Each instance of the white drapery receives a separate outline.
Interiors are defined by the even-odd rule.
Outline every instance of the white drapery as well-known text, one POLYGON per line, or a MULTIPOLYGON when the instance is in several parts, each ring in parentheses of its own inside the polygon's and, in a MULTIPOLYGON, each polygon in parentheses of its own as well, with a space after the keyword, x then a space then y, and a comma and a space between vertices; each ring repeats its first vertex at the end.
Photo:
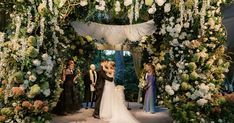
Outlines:
POLYGON ((128 25, 113 25, 101 24, 93 22, 83 23, 85 22, 79 22, 77 21, 71 22, 71 24, 77 33, 82 36, 86 36, 88 35, 97 40, 103 40, 107 43, 111 45, 115 45, 122 44, 127 40, 132 41, 139 41, 144 36, 153 34, 155 31, 154 21, 152 20, 151 20, 144 23, 128 25))

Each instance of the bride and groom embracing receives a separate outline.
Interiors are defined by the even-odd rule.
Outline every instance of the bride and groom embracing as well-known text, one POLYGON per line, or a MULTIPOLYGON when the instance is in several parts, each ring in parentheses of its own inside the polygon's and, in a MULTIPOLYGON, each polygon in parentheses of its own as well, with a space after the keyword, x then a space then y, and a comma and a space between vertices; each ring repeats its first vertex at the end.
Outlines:
POLYGON ((108 121, 111 123, 139 123, 131 114, 127 109, 125 105, 124 92, 123 93, 124 88, 121 86, 115 86, 114 80, 115 68, 115 62, 112 61, 102 60, 100 69, 98 72, 98 77, 96 85, 96 98, 95 109, 93 115, 94 118, 102 119, 103 120, 108 121))

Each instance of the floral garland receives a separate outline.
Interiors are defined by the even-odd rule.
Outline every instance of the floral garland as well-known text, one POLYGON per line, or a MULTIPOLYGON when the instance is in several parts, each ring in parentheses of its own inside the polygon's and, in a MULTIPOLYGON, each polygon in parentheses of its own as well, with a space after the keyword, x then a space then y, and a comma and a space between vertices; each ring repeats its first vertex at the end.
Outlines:
POLYGON ((147 43, 141 42, 141 46, 146 47, 152 56, 151 58, 156 68, 155 69, 157 77, 157 85, 159 85, 158 100, 159 105, 165 105, 170 108, 171 114, 175 122, 231 122, 225 117, 214 118, 210 116, 213 109, 219 104, 214 97, 217 93, 220 93, 221 85, 224 81, 225 75, 223 74, 227 72, 230 64, 224 52, 225 50, 224 42, 226 41, 226 34, 222 22, 220 7, 225 1, 220 0, 214 1, 204 0, 200 1, 196 0, 187 0, 189 1, 180 0, 180 2, 174 1, 175 8, 174 13, 169 13, 169 16, 165 16, 162 20, 161 26, 157 36, 152 36, 146 39, 147 43), (157 48, 156 45, 161 44, 157 48))
MULTIPOLYGON (((7 29, 6 33, 0 32, 0 77, 3 81, 0 90, 0 122, 48 122, 51 118, 51 111, 56 105, 62 90, 60 87, 61 80, 60 76, 64 68, 63 64, 67 57, 71 57, 74 52, 80 57, 77 61, 82 65, 84 60, 91 57, 92 51, 95 47, 90 37, 84 38, 77 36, 74 30, 65 23, 59 23, 61 18, 66 18, 61 13, 67 10, 66 8, 62 9, 62 0, 59 4, 50 0, 29 0, 29 2, 22 0, 18 0, 16 1, 10 1, 3 3, 13 7, 13 11, 9 10, 12 22, 7 29), (78 47, 78 51, 73 51, 78 47), (57 50, 62 49, 61 52, 57 50), (70 43, 76 41, 76 43, 70 43)), ((81 78, 79 78, 79 87, 83 84, 81 78)))

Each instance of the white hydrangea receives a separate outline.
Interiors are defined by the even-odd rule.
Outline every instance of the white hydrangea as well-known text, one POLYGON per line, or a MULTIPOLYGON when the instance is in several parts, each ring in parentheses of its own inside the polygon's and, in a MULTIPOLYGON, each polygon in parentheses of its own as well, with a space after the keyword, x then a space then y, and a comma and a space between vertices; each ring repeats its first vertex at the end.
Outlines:
POLYGON ((41 73, 42 75, 43 71, 42 66, 41 68, 40 66, 36 68, 36 73, 40 75, 41 73))
POLYGON ((180 85, 180 84, 173 82, 172 84, 172 88, 175 92, 176 91, 179 89, 180 85))
POLYGON ((183 27, 179 24, 176 24, 174 29, 176 33, 180 33, 182 28, 183 27))
POLYGON ((50 89, 47 89, 43 91, 43 93, 47 98, 51 93, 50 89))
POLYGON ((199 99, 198 101, 197 99, 197 104, 200 106, 204 106, 207 102, 208 104, 208 100, 204 99, 199 99))
POLYGON ((165 87, 165 91, 170 95, 174 95, 174 91, 171 87, 170 85, 166 85, 165 87))
POLYGON ((209 89, 209 86, 204 84, 205 83, 203 83, 199 85, 199 91, 201 91, 203 93, 208 93, 209 89))
POLYGON ((36 66, 40 66, 41 65, 41 61, 37 59, 33 60, 33 65, 36 66))
POLYGON ((49 59, 49 55, 46 53, 42 55, 42 59, 45 61, 47 61, 49 59))

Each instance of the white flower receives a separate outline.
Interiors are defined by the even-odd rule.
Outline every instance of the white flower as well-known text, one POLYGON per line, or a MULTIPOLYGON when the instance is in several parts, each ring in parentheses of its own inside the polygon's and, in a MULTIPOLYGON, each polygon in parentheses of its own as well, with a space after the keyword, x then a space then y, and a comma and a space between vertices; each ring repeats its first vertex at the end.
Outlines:
POLYGON ((41 65, 41 61, 37 59, 33 60, 33 65, 36 66, 40 66, 41 65))
POLYGON ((170 95, 174 95, 174 91, 172 89, 170 85, 166 85, 165 87, 165 91, 170 95))
POLYGON ((166 3, 164 7, 164 11, 165 13, 170 12, 171 8, 171 4, 170 3, 166 3))
POLYGON ((41 66, 36 68, 36 73, 40 75, 41 74, 43 73, 43 69, 42 68, 44 67, 41 66))
POLYGON ((179 43, 177 39, 172 39, 174 40, 170 41, 170 44, 173 46, 179 46, 179 43))
POLYGON ((132 4, 132 0, 124 0, 124 6, 128 6, 132 4))
POLYGON ((60 2, 58 6, 60 8, 65 4, 67 0, 60 0, 60 2))
POLYGON ((172 88, 175 92, 176 91, 179 89, 180 86, 181 85, 174 82, 172 84, 172 88))
POLYGON ((213 83, 209 83, 208 85, 210 90, 215 90, 216 89, 214 84, 213 83))
POLYGON ((189 92, 188 91, 185 95, 189 98, 191 97, 191 93, 189 92))
POLYGON ((222 119, 218 119, 218 122, 221 123, 224 121, 222 119))
POLYGON ((27 74, 30 75, 31 73, 31 71, 28 71, 27 74))
POLYGON ((23 3, 25 1, 23 0, 17 0, 17 2, 19 2, 23 3))
POLYGON ((50 89, 47 89, 43 91, 43 93, 47 98, 51 93, 50 89))
POLYGON ((35 82, 37 78, 35 75, 30 75, 29 78, 30 81, 35 82))
POLYGON ((150 14, 154 14, 156 12, 156 8, 154 3, 151 8, 148 9, 148 13, 150 14))
POLYGON ((178 96, 177 96, 173 98, 173 102, 178 102, 180 100, 178 96))
POLYGON ((176 31, 174 32, 180 33, 182 28, 180 24, 176 24, 174 30, 176 31))
POLYGON ((0 32, 0 42, 3 42, 4 41, 5 33, 0 32))
POLYGON ((199 87, 199 91, 201 91, 203 93, 208 93, 209 89, 209 86, 204 84, 203 82, 199 87))
POLYGON ((49 59, 49 55, 46 53, 42 55, 42 59, 45 61, 47 61, 49 59))
POLYGON ((81 0, 79 4, 82 6, 84 6, 88 5, 88 1, 86 0, 81 0))
POLYGON ((159 103, 157 104, 162 105, 163 103, 163 101, 159 101, 159 103))
POLYGON ((215 27, 215 31, 219 31, 221 27, 221 24, 217 24, 219 25, 215 25, 214 29, 215 27))
POLYGON ((106 10, 105 9, 105 6, 106 4, 104 0, 100 0, 99 3, 99 5, 96 5, 96 9, 102 11, 106 10))
POLYGON ((197 99, 197 104, 200 106, 204 106, 207 102, 208 104, 208 100, 204 99, 199 99, 198 101, 197 99))
POLYGON ((215 24, 215 20, 213 18, 209 18, 208 22, 209 24, 211 29, 214 29, 215 24))
POLYGON ((156 3, 160 6, 161 6, 167 1, 165 0, 155 0, 156 3))
POLYGON ((190 24, 191 23, 188 22, 184 23, 184 28, 189 28, 190 24))
POLYGON ((14 107, 17 106, 17 103, 13 102, 15 103, 12 103, 13 108, 14 107))
POLYGON ((121 11, 120 2, 118 1, 116 1, 115 6, 115 10, 117 13, 121 11))

